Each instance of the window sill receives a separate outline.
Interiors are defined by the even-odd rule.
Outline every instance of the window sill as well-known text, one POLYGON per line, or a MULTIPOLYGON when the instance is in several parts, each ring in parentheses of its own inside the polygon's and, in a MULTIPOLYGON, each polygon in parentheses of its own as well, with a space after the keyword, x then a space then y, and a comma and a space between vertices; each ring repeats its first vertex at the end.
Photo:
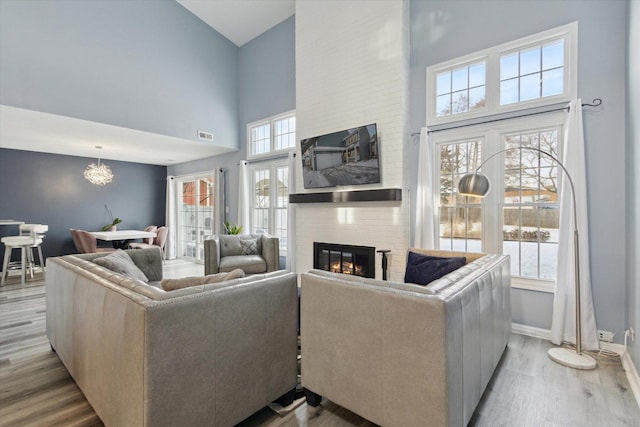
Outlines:
POLYGON ((555 281, 536 280, 528 279, 517 277, 512 277, 512 288, 533 291, 555 294, 555 281))

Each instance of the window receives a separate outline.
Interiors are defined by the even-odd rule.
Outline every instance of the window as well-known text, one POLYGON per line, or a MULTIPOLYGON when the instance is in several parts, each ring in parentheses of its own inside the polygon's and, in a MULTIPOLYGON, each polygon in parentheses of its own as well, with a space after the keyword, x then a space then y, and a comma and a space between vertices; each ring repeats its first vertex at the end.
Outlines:
POLYGON ((214 216, 214 174, 208 174, 199 176, 183 177, 178 179, 178 215, 177 221, 178 233, 178 256, 189 258, 200 261, 204 261, 204 248, 203 243, 207 236, 213 234, 214 216))
POLYGON ((559 39, 545 45, 539 45, 500 56, 500 105, 503 105, 563 94, 564 90, 564 39, 559 39))
POLYGON ((503 253, 511 255, 511 270, 513 275, 523 277, 536 279, 555 280, 559 223, 558 186, 558 165, 550 157, 525 148, 540 149, 558 158, 558 140, 559 128, 551 128, 503 135, 502 142, 505 149, 516 148, 506 152, 504 157, 503 214, 503 253))
POLYGON ((480 109, 485 106, 485 90, 486 84, 485 73, 486 65, 485 61, 476 63, 439 72, 436 76, 436 88, 437 92, 436 105, 436 113, 437 117, 452 115, 480 109))
POLYGON ((259 164, 251 168, 253 194, 252 207, 252 233, 267 233, 279 237, 280 254, 286 257, 287 239, 287 221, 289 188, 289 169, 285 160, 270 162, 266 164, 259 164))
POLYGON ((510 255, 514 286, 538 290, 553 291, 555 279, 559 230, 558 165, 553 159, 534 150, 539 148, 557 158, 561 145, 563 114, 550 112, 548 115, 517 119, 499 124, 487 124, 435 133, 433 137, 436 152, 434 158, 438 164, 437 179, 439 186, 437 207, 440 235, 438 248, 459 251, 502 253, 510 255), (480 169, 491 181, 492 189, 485 199, 462 196, 457 191, 457 183, 465 173, 477 170, 484 160, 504 149, 510 150, 491 158, 480 169))
POLYGON ((286 256, 287 241, 289 182, 289 170, 287 160, 282 157, 295 149, 296 139, 296 121, 295 112, 289 112, 252 123, 247 125, 248 145, 248 158, 264 158, 251 166, 251 182, 253 193, 251 200, 251 233, 267 233, 279 237, 280 255, 286 256), (263 159, 274 155, 279 155, 277 160, 263 159))
POLYGON ((283 114, 259 121, 251 123, 247 125, 247 136, 248 158, 255 158, 264 157, 282 152, 291 150, 295 148, 296 120, 294 111, 283 114))
POLYGON ((427 125, 437 125, 460 120, 485 116, 568 101, 576 97, 577 90, 576 65, 577 51, 576 47, 577 31, 577 22, 564 26, 432 66, 427 69, 427 125))
MULTIPOLYGON (((439 231, 439 248, 466 251, 480 251, 510 255, 513 286, 553 292, 555 284, 559 232, 558 165, 554 159, 535 150, 541 150, 556 158, 562 145, 563 113, 547 113, 501 121, 456 128, 433 133, 436 181, 439 185, 437 208, 439 231), (491 181, 492 189, 485 200, 462 196, 457 191, 457 183, 465 173, 477 170, 479 166, 491 181)), ((432 66, 427 69, 427 124, 432 126, 567 102, 576 97, 577 22, 432 66)))
POLYGON ((480 164, 481 158, 482 139, 471 139, 473 140, 439 144, 440 167, 439 180, 440 185, 439 196, 440 203, 439 210, 440 249, 445 249, 455 251, 481 252, 482 248, 481 242, 482 236, 482 206, 479 198, 466 197, 459 195, 457 189, 457 183, 464 174, 475 171, 480 164))

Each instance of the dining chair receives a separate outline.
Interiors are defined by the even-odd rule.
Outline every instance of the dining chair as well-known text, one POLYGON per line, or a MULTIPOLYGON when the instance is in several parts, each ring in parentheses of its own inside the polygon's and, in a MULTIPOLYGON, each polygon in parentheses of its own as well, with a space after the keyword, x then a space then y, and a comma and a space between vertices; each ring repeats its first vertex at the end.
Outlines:
POLYGON ((165 259, 165 247, 168 234, 169 228, 165 226, 157 227, 156 235, 152 243, 142 242, 134 242, 129 244, 129 249, 141 249, 155 247, 159 247, 161 251, 163 260, 165 259))
POLYGON ((96 237, 87 231, 74 229, 70 229, 71 236, 78 252, 79 253, 86 253, 107 252, 111 252, 116 250, 112 248, 98 247, 96 237))
MULTIPOLYGON (((158 227, 154 225, 149 225, 151 226, 147 226, 144 230, 146 232, 151 232, 156 233, 158 228, 158 227)), ((153 244, 155 237, 151 237, 147 238, 142 238, 143 242, 151 245, 153 244)))

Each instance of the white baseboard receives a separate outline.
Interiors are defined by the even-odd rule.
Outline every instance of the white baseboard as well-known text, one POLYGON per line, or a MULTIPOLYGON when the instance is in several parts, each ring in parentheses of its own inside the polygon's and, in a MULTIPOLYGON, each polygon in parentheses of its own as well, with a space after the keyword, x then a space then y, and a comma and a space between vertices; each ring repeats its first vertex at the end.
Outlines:
MULTIPOLYGON (((600 341, 600 347, 619 355, 633 394, 640 408, 640 377, 631 357, 623 345, 600 341)), ((550 330, 543 329, 515 323, 512 323, 512 332, 541 339, 550 340, 551 336, 550 330)))
POLYGON ((516 323, 512 323, 512 332, 523 335, 539 338, 547 340, 550 340, 551 336, 550 330, 547 330, 530 326, 520 324, 516 323))
POLYGON ((635 397, 639 407, 640 407, 640 378, 637 370, 628 352, 624 351, 623 355, 621 357, 622 365, 625 371, 633 393, 635 397))

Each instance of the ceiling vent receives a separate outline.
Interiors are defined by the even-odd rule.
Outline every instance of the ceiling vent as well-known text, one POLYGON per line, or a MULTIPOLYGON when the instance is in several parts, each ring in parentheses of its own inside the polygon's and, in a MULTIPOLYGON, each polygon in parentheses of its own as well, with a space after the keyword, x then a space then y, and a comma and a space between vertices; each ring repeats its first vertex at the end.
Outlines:
POLYGON ((208 132, 202 131, 198 131, 198 137, 199 139, 212 142, 213 140, 213 134, 208 132))

